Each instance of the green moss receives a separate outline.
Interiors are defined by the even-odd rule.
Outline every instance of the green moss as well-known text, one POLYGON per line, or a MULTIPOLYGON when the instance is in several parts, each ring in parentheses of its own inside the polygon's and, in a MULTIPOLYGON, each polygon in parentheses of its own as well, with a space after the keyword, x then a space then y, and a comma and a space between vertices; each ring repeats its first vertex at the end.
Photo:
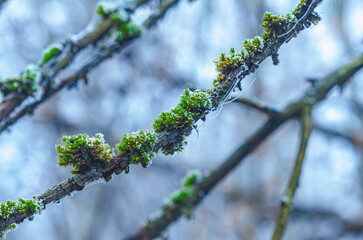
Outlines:
POLYGON ((253 56, 251 55, 257 52, 261 52, 263 47, 262 40, 262 38, 258 36, 254 37, 256 38, 250 39, 245 39, 244 42, 244 47, 246 50, 248 54, 248 56, 253 56))
POLYGON ((37 83, 40 77, 40 71, 38 67, 34 65, 29 65, 22 74, 21 74, 19 78, 5 78, 4 80, 0 80, 0 89, 3 96, 5 96, 9 94, 14 92, 28 96, 34 97, 35 94, 37 90, 36 82, 37 83))
POLYGON ((17 205, 16 202, 12 201, 13 200, 8 200, 8 201, 4 203, 0 203, 0 217, 2 218, 6 218, 15 210, 17 205))
POLYGON ((193 186, 200 180, 201 176, 201 174, 199 170, 190 170, 183 179, 183 186, 187 187, 192 186, 193 186))
POLYGON ((40 200, 30 199, 25 199, 19 198, 17 203, 11 200, 8 200, 8 201, 4 203, 0 203, 0 218, 6 219, 4 218, 6 218, 16 210, 18 210, 22 213, 27 217, 30 215, 41 212, 43 206, 40 200))
POLYGON ((113 149, 111 149, 109 145, 105 143, 103 136, 100 133, 93 137, 90 137, 86 134, 82 134, 74 136, 68 137, 66 136, 61 139, 66 144, 63 146, 59 145, 55 146, 58 153, 58 166, 73 166, 71 173, 74 174, 83 173, 92 169, 100 170, 110 161, 114 154, 113 149))
MULTIPOLYGON (((43 203, 39 200, 31 199, 25 199, 19 198, 17 203, 11 200, 9 200, 4 203, 0 203, 0 219, 4 219, 8 217, 17 210, 22 213, 23 213, 25 217, 28 217, 34 214, 39 213, 40 213, 43 207, 43 203)), ((0 233, 0 238, 5 237, 6 232, 7 232, 16 228, 16 224, 12 224, 10 225, 4 229, 4 231, 0 233)))
POLYGON ((170 195, 169 199, 164 205, 164 207, 169 208, 175 207, 176 204, 181 207, 183 213, 188 217, 190 217, 193 204, 194 197, 196 196, 196 190, 197 192, 196 185, 200 182, 201 178, 201 174, 199 170, 190 170, 182 180, 182 188, 174 192, 170 195))
POLYGON ((58 56, 63 49, 63 47, 62 45, 58 43, 54 43, 54 44, 49 45, 43 52, 42 58, 39 64, 41 66, 46 63, 51 59, 56 56, 58 56))
POLYGON ((156 137, 154 131, 140 131, 129 134, 124 134, 120 143, 116 147, 120 154, 121 155, 129 154, 131 157, 131 161, 130 163, 135 165, 140 164, 144 167, 147 167, 151 163, 151 159, 154 157, 153 148, 156 141, 156 137))
POLYGON ((108 18, 114 22, 115 23, 113 27, 110 32, 115 35, 116 41, 120 41, 126 37, 141 35, 142 31, 141 27, 131 22, 130 19, 129 14, 122 8, 117 4, 112 3, 108 2, 102 2, 100 3, 99 3, 96 10, 97 14, 98 14, 104 18, 108 18))
POLYGON ((0 233, 0 240, 1 238, 5 239, 6 233, 12 230, 16 229, 17 225, 16 224, 12 224, 10 225, 3 230, 4 231, 0 233))
POLYGON ((274 15, 273 13, 267 12, 266 12, 263 18, 263 23, 260 25, 264 28, 265 32, 262 36, 264 45, 268 45, 271 41, 287 31, 286 27, 287 27, 288 23, 290 23, 296 21, 296 17, 294 15, 288 14, 286 16, 282 15, 274 15))
POLYGON ((173 129, 181 128, 187 126, 193 126, 198 117, 200 113, 210 108, 211 104, 210 98, 208 93, 198 90, 192 91, 188 89, 185 89, 184 93, 181 97, 180 103, 174 108, 167 112, 162 112, 154 122, 153 125, 153 129, 158 133, 164 131, 169 131, 173 129))
POLYGON ((241 52, 237 53, 233 47, 232 49, 231 47, 229 57, 228 55, 227 57, 225 53, 222 53, 218 60, 214 62, 216 66, 216 70, 220 72, 217 78, 218 79, 213 80, 213 84, 216 88, 220 83, 222 83, 226 81, 226 75, 235 69, 242 65, 245 58, 247 56, 243 50, 241 52))
POLYGON ((137 25, 131 22, 124 22, 124 23, 120 25, 117 31, 116 39, 117 41, 121 41, 124 38, 130 36, 136 36, 141 34, 142 33, 142 29, 137 25))
POLYGON ((42 209, 42 204, 40 200, 29 199, 25 199, 19 198, 18 200, 17 209, 27 217, 30 215, 37 213, 40 213, 42 209))
POLYGON ((298 5, 292 12, 294 15, 298 14, 301 8, 306 4, 306 0, 301 0, 301 1, 298 5))

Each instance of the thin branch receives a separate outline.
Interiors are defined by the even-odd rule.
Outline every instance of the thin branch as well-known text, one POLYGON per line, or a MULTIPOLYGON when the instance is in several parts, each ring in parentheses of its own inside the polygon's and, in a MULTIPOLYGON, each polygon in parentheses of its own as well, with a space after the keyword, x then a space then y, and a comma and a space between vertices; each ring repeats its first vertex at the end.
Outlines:
POLYGON ((253 101, 248 99, 242 98, 238 98, 233 101, 247 106, 248 106, 262 112, 267 114, 270 116, 279 116, 281 113, 278 111, 274 109, 253 101))
POLYGON ((311 110, 312 106, 308 104, 303 108, 302 119, 302 123, 303 127, 300 146, 299 151, 297 156, 292 174, 290 178, 289 183, 286 190, 281 202, 281 209, 278 217, 276 221, 276 225, 274 233, 272 239, 275 240, 280 240, 283 234, 293 202, 293 200, 299 181, 301 173, 303 163, 309 138, 311 134, 312 128, 311 110))
MULTIPOLYGON (((190 209, 197 206, 208 193, 213 188, 230 172, 261 144, 267 137, 288 120, 300 115, 306 103, 313 105, 326 98, 330 90, 337 85, 342 85, 348 81, 360 68, 363 68, 363 54, 356 59, 336 71, 321 81, 312 95, 311 92, 306 94, 300 99, 290 104, 282 111, 280 116, 271 116, 269 120, 259 129, 246 140, 232 155, 217 168, 215 169, 197 185, 194 193, 189 199, 190 209)), ((138 230, 136 234, 127 238, 129 240, 150 239, 158 236, 172 223, 184 214, 183 209, 183 204, 176 203, 174 206, 163 206, 160 214, 147 220, 145 224, 138 230)))

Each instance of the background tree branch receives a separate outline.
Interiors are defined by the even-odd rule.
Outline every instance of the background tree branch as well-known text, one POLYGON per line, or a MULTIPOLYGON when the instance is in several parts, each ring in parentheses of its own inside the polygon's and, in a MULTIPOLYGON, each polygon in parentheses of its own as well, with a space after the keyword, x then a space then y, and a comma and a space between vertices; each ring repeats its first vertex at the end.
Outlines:
POLYGON ((276 221, 276 225, 274 233, 272 239, 274 240, 278 240, 282 237, 287 221, 293 202, 294 195, 298 185, 301 173, 303 163, 305 156, 307 146, 311 133, 313 125, 312 120, 311 111, 312 105, 311 107, 308 102, 302 109, 302 132, 300 146, 295 163, 294 168, 289 181, 288 185, 284 194, 281 201, 281 207, 279 215, 276 221))

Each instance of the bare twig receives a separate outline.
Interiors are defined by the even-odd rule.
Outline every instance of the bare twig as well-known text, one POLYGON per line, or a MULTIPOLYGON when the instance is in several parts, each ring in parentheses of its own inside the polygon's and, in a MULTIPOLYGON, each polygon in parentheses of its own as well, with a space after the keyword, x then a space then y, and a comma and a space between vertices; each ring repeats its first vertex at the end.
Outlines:
POLYGON ((240 103, 244 105, 248 106, 262 112, 267 114, 271 116, 277 116, 281 114, 280 112, 272 108, 265 106, 260 103, 255 102, 251 100, 243 98, 238 98, 233 101, 239 103, 240 103))
MULTIPOLYGON (((267 122, 244 142, 232 155, 217 168, 212 171, 211 174, 204 178, 201 183, 197 185, 194 194, 189 198, 190 208, 192 208, 199 204, 208 193, 214 187, 230 172, 251 153, 274 131, 280 126, 288 120, 300 115, 306 103, 312 104, 312 106, 327 97, 328 92, 335 86, 344 84, 350 79, 353 74, 363 67, 363 54, 361 56, 336 71, 321 81, 313 93, 308 93, 300 99, 290 104, 283 110, 279 116, 271 116, 267 122)), ((129 240, 150 239, 159 236, 167 227, 181 216, 183 215, 183 205, 176 203, 173 207, 164 206, 160 214, 155 217, 150 218, 137 232, 136 234, 127 238, 129 240)))
POLYGON ((287 221, 292 205, 294 196, 297 188, 301 173, 303 161, 305 156, 307 145, 311 134, 312 128, 311 110, 312 106, 308 104, 303 108, 302 119, 302 123, 303 127, 299 151, 297 156, 292 174, 290 178, 289 183, 283 197, 281 203, 281 209, 278 218, 277 218, 275 230, 272 239, 274 240, 278 240, 282 237, 287 221))

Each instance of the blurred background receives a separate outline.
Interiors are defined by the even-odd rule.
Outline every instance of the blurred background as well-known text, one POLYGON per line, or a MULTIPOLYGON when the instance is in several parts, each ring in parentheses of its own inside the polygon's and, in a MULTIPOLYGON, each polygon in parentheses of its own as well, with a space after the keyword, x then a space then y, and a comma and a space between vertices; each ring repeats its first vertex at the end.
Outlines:
MULTIPOLYGON (((57 167, 55 145, 61 143, 61 136, 83 133, 91 135, 101 132, 112 147, 119 142, 123 133, 151 129, 151 124, 158 114, 175 106, 185 87, 192 86, 204 89, 211 88, 211 82, 217 75, 213 61, 233 47, 241 51, 243 39, 262 34, 261 19, 265 10, 284 15, 295 8, 299 1, 275 0, 198 0, 193 2, 181 1, 151 31, 90 73, 87 87, 81 82, 76 89, 63 91, 36 110, 34 115, 22 119, 0 136, 0 202, 20 197, 29 198, 70 177, 70 168, 57 167)), ((55 240, 66 239, 119 239, 134 233, 145 219, 160 208, 167 197, 180 186, 180 179, 191 169, 211 170, 219 165, 268 118, 263 114, 236 102, 224 106, 220 114, 211 117, 190 136, 185 151, 173 157, 159 154, 148 169, 132 166, 130 174, 116 176, 108 183, 94 184, 55 205, 51 204, 31 222, 27 220, 6 236, 8 240, 43 239, 55 240)), ((363 239, 363 93, 363 71, 360 71, 342 90, 334 89, 326 100, 313 110, 313 119, 316 125, 308 146, 307 156, 284 239, 363 239)), ((191 220, 183 217, 171 226, 164 235, 172 239, 271 239, 280 201, 294 162, 300 138, 300 123, 294 119, 281 127, 205 198, 193 213, 191 220)), ((280 49, 280 65, 274 66, 269 58, 262 64, 256 73, 243 80, 243 91, 241 96, 280 109, 304 94, 310 86, 306 79, 321 79, 363 52, 363 0, 325 0, 317 10, 323 19, 319 24, 305 31, 280 49)), ((0 76, 16 76, 29 64, 38 62, 45 47, 79 32, 87 26, 94 14, 97 0, 8 0, 0 11, 0 76)), ((135 22, 144 17, 149 11, 142 8, 135 16, 135 22)))

